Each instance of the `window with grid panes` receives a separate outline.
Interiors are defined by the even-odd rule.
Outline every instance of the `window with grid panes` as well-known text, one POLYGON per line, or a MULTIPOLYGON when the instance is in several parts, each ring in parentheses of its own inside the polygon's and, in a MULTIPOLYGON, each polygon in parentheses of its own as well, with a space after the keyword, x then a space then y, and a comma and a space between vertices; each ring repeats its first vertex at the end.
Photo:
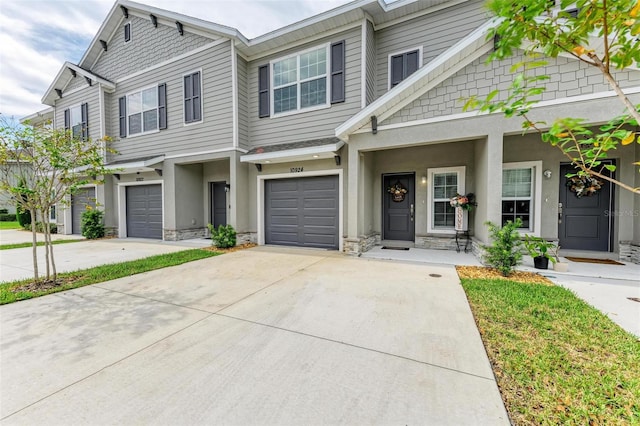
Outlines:
POLYGON ((502 187, 502 224, 504 225, 508 221, 514 222, 518 217, 522 220, 522 229, 533 229, 532 217, 533 211, 532 205, 533 183, 533 168, 511 168, 509 169, 504 169, 502 173, 503 178, 502 187))

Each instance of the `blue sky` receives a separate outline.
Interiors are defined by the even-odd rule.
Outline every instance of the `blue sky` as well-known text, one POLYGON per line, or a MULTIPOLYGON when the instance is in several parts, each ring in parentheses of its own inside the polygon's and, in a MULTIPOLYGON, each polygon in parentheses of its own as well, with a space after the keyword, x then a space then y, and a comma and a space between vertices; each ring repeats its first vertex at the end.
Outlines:
MULTIPOLYGON (((0 0, 0 113, 6 116, 20 118, 46 108, 41 103, 42 97, 65 61, 77 63, 93 38, 115 1, 107 0, 0 0)), ((245 36, 252 38, 297 21, 347 3, 347 0, 138 0, 138 2, 238 28, 245 36)))

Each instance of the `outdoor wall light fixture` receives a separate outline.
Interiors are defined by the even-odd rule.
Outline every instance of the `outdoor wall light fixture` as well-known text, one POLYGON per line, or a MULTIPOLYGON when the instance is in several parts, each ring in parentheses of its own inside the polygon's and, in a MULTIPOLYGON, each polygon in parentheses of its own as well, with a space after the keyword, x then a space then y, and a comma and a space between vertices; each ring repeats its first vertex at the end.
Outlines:
POLYGON ((422 184, 426 184, 427 182, 427 177, 428 176, 424 175, 421 178, 421 182, 422 184))
POLYGON ((230 192, 231 185, 228 183, 226 183, 225 186, 225 192, 230 192))
POLYGON ((543 175, 546 177, 544 178, 550 179, 552 176, 552 171, 548 169, 546 170, 544 170, 543 175))
POLYGON ((335 155, 334 158, 336 165, 336 166, 340 166, 341 164, 341 159, 340 155, 335 155))

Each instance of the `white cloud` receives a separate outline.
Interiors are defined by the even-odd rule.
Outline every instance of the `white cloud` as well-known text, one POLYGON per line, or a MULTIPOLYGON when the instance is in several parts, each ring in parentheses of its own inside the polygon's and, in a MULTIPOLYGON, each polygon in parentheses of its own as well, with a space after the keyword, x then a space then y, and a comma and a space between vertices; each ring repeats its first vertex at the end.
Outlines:
MULTIPOLYGON (((0 0, 0 81, 0 113, 10 116, 22 117, 43 109, 40 100, 65 61, 77 63, 115 2, 108 0, 0 0)), ((247 38, 253 38, 295 22, 344 4, 348 0, 184 0, 180 2, 173 0, 136 0, 139 2, 239 29, 247 38)))

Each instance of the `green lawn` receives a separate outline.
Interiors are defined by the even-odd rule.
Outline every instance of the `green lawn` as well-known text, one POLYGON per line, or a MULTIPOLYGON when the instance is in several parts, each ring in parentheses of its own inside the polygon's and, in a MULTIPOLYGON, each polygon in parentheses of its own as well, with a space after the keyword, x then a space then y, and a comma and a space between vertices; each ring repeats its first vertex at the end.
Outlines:
POLYGON ((17 221, 8 222, 4 221, 0 221, 0 230, 6 230, 17 229, 21 229, 21 227, 17 221))
POLYGON ((560 424, 582 425, 595 424, 640 424, 640 341, 620 328, 603 314, 588 305, 564 288, 534 284, 521 284, 506 280, 461 279, 494 370, 502 395, 513 422, 517 425, 560 424))
MULTIPOLYGON (((24 243, 6 244, 0 244, 0 250, 5 250, 21 248, 31 247, 33 243, 29 242, 24 243)), ((83 241, 87 241, 83 239, 69 239, 67 240, 56 240, 52 241, 52 244, 55 245, 70 243, 83 241)), ((38 242, 36 246, 44 246, 44 242, 38 242)))
POLYGON ((222 253, 199 249, 193 249, 178 252, 153 256, 137 260, 112 264, 66 273, 57 274, 64 284, 50 289, 35 291, 22 291, 14 292, 15 289, 27 285, 32 280, 25 280, 0 284, 0 305, 41 296, 53 293, 111 280, 136 274, 153 270, 177 265, 218 255, 222 253))

